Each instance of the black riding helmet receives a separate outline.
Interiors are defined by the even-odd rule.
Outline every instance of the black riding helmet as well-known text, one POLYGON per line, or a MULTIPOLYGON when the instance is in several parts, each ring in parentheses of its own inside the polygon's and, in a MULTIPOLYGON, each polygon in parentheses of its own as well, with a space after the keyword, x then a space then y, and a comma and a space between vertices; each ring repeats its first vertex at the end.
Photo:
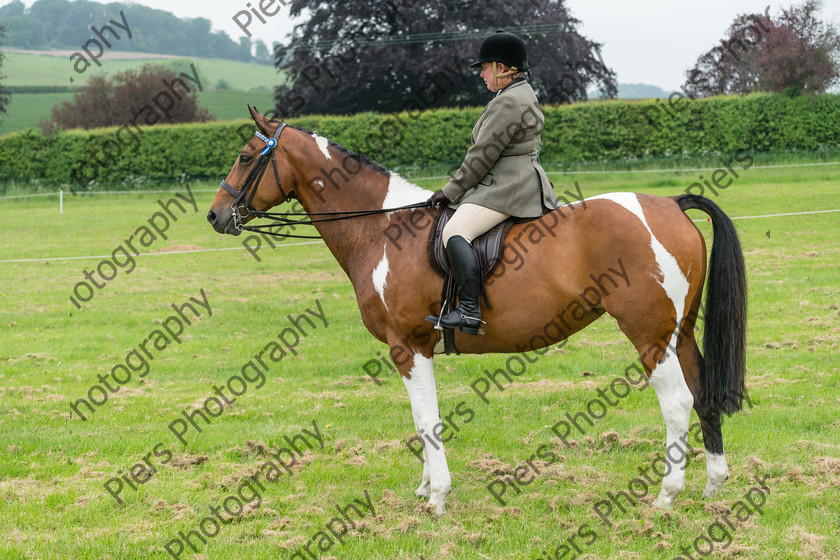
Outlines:
POLYGON ((526 46, 523 40, 515 34, 498 29, 495 33, 485 38, 480 47, 479 52, 478 59, 470 65, 470 69, 480 67, 483 62, 500 62, 508 66, 512 66, 523 72, 528 70, 526 46))

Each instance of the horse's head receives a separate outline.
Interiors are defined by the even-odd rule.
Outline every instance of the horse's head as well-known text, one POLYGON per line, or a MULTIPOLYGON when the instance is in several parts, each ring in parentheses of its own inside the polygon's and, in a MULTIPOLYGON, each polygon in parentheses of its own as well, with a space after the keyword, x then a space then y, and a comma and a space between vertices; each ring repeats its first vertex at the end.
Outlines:
POLYGON ((237 235, 241 234, 241 226, 253 218, 249 211, 265 211, 293 197, 296 180, 295 172, 280 141, 280 137, 285 125, 268 119, 249 105, 248 109, 258 129, 254 137, 243 148, 213 201, 206 218, 217 232, 237 235))

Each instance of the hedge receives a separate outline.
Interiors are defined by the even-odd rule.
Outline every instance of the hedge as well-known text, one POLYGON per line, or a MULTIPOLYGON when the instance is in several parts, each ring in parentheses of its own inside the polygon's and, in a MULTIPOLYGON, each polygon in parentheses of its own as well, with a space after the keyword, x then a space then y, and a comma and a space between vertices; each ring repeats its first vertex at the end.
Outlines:
MULTIPOLYGON (((678 112, 666 113, 665 101, 600 101, 542 108, 546 118, 541 157, 543 164, 612 161, 662 156, 730 154, 742 150, 757 152, 833 149, 840 147, 840 94, 792 97, 762 94, 747 97, 733 96, 677 101, 678 112)), ((226 175, 254 125, 244 120, 224 123, 202 123, 142 127, 142 134, 127 127, 69 131, 46 137, 35 131, 18 132, 0 138, 0 181, 32 182, 50 185, 79 185, 76 178, 81 168, 83 178, 96 174, 97 183, 167 180, 186 175, 193 178, 218 178, 226 175), (102 156, 103 145, 113 153, 107 159, 102 156)), ((388 167, 426 167, 432 165, 457 166, 469 146, 471 130, 482 108, 454 108, 392 114, 363 113, 351 116, 310 116, 293 119, 289 123, 313 130, 388 167)))

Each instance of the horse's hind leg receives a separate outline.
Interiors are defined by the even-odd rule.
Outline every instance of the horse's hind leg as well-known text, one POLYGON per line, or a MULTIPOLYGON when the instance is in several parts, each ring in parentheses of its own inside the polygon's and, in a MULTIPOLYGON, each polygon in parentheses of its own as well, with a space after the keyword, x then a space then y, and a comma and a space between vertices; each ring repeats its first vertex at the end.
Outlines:
POLYGON ((670 508, 674 499, 685 489, 685 473, 687 453, 690 447, 688 440, 688 431, 691 411, 694 399, 685 381, 680 361, 672 346, 663 349, 663 344, 652 343, 640 352, 644 364, 646 355, 663 356, 650 365, 650 383, 656 391, 666 426, 666 445, 664 474, 661 492, 653 504, 665 508, 670 508))
POLYGON ((704 416, 698 412, 704 440, 704 444, 706 451, 707 483, 703 493, 703 498, 713 498, 719 493, 724 483, 729 477, 728 465, 723 448, 720 416, 704 416))
MULTIPOLYGON (((707 483, 703 494, 703 498, 711 498, 717 495, 725 481, 730 477, 726 458, 724 454, 720 416, 703 410, 699 405, 700 377, 703 373, 703 359, 693 336, 686 336, 679 347, 680 362, 686 375, 686 381, 695 399, 695 410, 699 418, 702 431, 706 457, 707 477, 707 483)), ((689 322, 682 332, 693 332, 693 321, 689 322)))
MULTIPOLYGON (((615 314, 620 328, 636 347, 650 383, 655 389, 666 425, 666 447, 664 459, 657 459, 665 463, 657 476, 662 476, 662 487, 654 505, 670 509, 673 501, 685 488, 685 471, 687 455, 690 448, 688 440, 688 429, 694 398, 686 382, 682 365, 677 353, 678 333, 673 314, 669 316, 652 313, 640 314, 628 299, 619 303, 621 307, 615 314)), ((661 301, 649 303, 647 309, 667 309, 666 301, 661 301)))

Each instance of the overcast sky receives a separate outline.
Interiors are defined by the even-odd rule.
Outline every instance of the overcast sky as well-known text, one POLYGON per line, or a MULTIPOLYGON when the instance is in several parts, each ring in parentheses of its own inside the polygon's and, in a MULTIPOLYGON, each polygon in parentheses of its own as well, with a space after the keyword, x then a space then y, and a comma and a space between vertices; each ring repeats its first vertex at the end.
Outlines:
MULTIPOLYGON (((624 83, 644 83, 658 86, 668 91, 676 90, 685 80, 685 71, 693 65, 699 55, 707 51, 717 43, 737 14, 759 12, 764 13, 768 1, 732 0, 565 0, 573 16, 581 21, 579 31, 589 39, 603 44, 602 55, 605 63, 617 73, 618 81, 624 83)), ((190 18, 201 17, 209 19, 215 29, 221 29, 237 40, 244 34, 232 18, 239 12, 260 4, 259 0, 135 0, 134 3, 169 11, 180 17, 190 18)), ((285 42, 293 23, 288 18, 289 9, 284 7, 277 15, 266 19, 264 25, 254 16, 248 28, 254 39, 262 39, 270 47, 273 41, 285 42)), ((840 27, 840 1, 826 0, 820 16, 840 27)), ((770 15, 778 14, 782 8, 802 1, 787 0, 782 4, 770 4, 770 15)), ((35 0, 24 0, 29 7, 35 0)), ((9 0, 0 0, 1 6, 9 0)))

